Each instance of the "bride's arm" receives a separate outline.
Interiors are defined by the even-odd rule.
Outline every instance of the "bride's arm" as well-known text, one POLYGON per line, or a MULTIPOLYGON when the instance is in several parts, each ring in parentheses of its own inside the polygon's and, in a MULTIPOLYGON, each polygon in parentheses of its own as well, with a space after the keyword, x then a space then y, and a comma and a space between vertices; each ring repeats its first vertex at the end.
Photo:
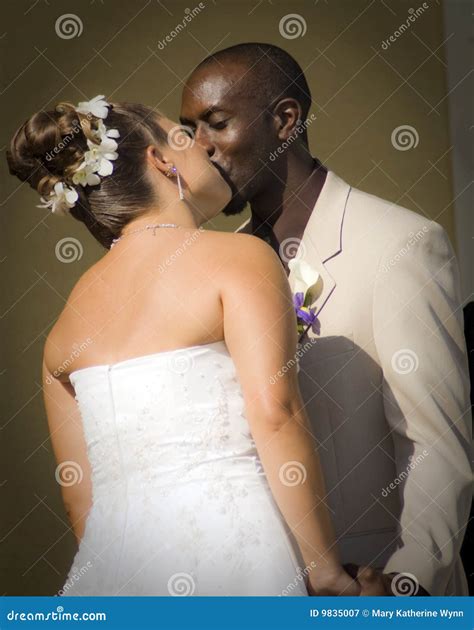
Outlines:
POLYGON ((288 280, 276 253, 266 244, 253 236, 239 235, 234 262, 230 259, 223 270, 221 297, 223 306, 225 340, 235 364, 243 392, 249 426, 274 497, 298 544, 307 567, 314 567, 310 575, 310 583, 316 594, 358 594, 359 588, 344 571, 340 562, 333 525, 325 501, 326 494, 321 467, 299 389, 295 356, 297 339, 296 320, 288 280), (301 477, 303 482, 296 484, 284 473, 291 468, 301 477))
POLYGON ((78 543, 82 538, 88 513, 91 505, 91 489, 90 468, 79 410, 74 395, 74 391, 70 383, 59 381, 48 369, 44 360, 43 365, 43 393, 51 441, 57 465, 55 475, 60 488, 66 511, 78 543))

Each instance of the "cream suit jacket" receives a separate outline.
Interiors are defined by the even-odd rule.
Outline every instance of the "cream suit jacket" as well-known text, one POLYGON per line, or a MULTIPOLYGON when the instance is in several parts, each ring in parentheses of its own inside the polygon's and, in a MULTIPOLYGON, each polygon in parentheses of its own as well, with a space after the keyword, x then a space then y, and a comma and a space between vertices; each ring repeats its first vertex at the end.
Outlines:
MULTIPOLYGON (((332 511, 343 561, 373 566, 391 572, 410 574, 399 588, 413 591, 418 583, 432 595, 467 595, 467 584, 459 553, 467 522, 472 492, 472 427, 470 411, 468 368, 464 336, 457 262, 446 233, 439 224, 413 212, 356 189, 330 171, 313 210, 296 254, 320 273, 320 293, 312 305, 318 309, 318 320, 300 349, 300 386, 325 473, 327 503, 332 511)), ((237 230, 249 232, 250 219, 237 230)), ((293 271, 288 280, 294 290, 293 271)))

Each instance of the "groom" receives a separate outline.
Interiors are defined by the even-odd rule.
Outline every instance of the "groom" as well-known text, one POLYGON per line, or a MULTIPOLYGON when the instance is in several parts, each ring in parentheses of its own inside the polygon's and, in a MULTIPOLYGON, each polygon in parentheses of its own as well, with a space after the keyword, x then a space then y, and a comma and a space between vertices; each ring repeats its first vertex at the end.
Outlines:
MULTIPOLYGON (((449 240, 439 223, 352 187, 310 155, 307 132, 311 93, 298 62, 280 48, 266 44, 240 44, 209 56, 192 72, 183 91, 181 123, 192 128, 197 142, 207 150, 212 161, 232 187, 234 197, 224 211, 226 215, 238 214, 250 203, 252 217, 238 229, 265 239, 278 253, 287 271, 289 258, 302 259, 320 274, 313 306, 318 318, 303 341, 300 362, 300 385, 325 473, 328 504, 332 512, 343 562, 357 564, 363 595, 403 594, 466 595, 467 585, 459 554, 469 512, 471 489, 469 393, 467 359, 463 333, 457 264, 449 240)), ((295 287, 295 270, 289 273, 290 286, 295 287)))

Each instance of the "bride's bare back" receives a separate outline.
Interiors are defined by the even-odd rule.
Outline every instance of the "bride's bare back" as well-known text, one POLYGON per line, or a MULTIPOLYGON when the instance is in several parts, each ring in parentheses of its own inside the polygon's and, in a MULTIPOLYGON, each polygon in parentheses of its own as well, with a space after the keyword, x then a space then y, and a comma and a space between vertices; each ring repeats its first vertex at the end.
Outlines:
POLYGON ((67 373, 91 365, 117 362, 140 355, 213 342, 224 338, 223 315, 221 292, 227 276, 238 263, 238 258, 248 256, 249 239, 243 235, 231 234, 187 228, 158 228, 154 236, 148 231, 127 236, 82 276, 74 288, 63 311, 49 337, 46 355, 47 368, 54 371, 67 362, 76 348, 81 348, 79 355, 63 373, 62 380, 67 380, 67 373))

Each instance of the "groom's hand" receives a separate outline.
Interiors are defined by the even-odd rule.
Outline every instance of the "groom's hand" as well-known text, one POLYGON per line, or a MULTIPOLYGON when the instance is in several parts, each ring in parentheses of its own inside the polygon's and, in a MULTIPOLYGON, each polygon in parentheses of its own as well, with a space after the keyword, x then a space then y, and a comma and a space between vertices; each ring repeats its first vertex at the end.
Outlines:
MULTIPOLYGON (((357 580, 361 586, 361 596, 393 596, 397 595, 397 590, 393 588, 394 578, 400 574, 395 573, 385 574, 371 567, 365 566, 360 566, 357 571, 357 580)), ((417 590, 413 595, 422 596, 429 596, 429 593, 422 587, 419 584, 417 590)))
POLYGON ((357 580, 361 587, 360 596, 393 596, 394 594, 391 588, 392 577, 381 572, 369 566, 359 566, 357 573, 357 580))

